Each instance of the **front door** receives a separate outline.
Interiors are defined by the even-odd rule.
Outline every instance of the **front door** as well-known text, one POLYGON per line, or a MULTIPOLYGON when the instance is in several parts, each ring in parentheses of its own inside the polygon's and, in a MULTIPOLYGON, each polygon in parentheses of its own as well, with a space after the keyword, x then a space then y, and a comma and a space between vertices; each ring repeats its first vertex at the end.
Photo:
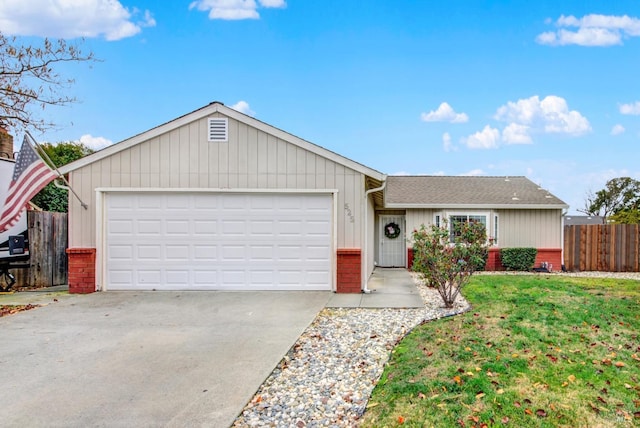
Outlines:
POLYGON ((405 215, 379 215, 378 221, 379 251, 379 259, 378 264, 382 267, 405 267, 406 242, 405 237, 405 215))

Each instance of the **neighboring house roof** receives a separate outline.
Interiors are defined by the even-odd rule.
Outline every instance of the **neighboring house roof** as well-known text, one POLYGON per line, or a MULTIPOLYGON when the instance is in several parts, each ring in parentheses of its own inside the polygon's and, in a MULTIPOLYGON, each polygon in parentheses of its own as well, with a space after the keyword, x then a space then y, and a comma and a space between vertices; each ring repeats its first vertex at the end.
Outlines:
POLYGON ((572 215, 565 216, 564 225, 597 225, 606 224, 601 216, 572 215))
POLYGON ((78 169, 127 149, 131 147, 195 121, 216 113, 220 113, 226 116, 239 121, 323 157, 377 180, 382 181, 386 180, 386 175, 380 172, 312 143, 228 107, 217 100, 208 105, 137 135, 82 158, 59 168, 60 172, 64 174, 78 169))
POLYGON ((385 194, 385 207, 390 208, 492 208, 515 209, 565 209, 569 207, 566 203, 542 188, 525 177, 449 176, 388 176, 385 194))

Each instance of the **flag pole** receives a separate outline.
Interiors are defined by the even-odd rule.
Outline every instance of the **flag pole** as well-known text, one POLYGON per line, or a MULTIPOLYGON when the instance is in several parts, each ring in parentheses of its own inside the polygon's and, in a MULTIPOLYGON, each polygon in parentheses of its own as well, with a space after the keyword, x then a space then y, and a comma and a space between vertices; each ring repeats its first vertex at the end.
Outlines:
POLYGON ((33 137, 28 130, 25 130, 26 134, 33 142, 38 150, 44 157, 50 166, 52 166, 58 175, 58 178, 62 179, 66 186, 63 187, 54 182, 57 187, 61 187, 70 190, 80 203, 85 210, 88 209, 88 205, 82 201, 82 200, 79 196, 74 190, 63 174, 61 174, 57 167, 37 141, 33 137))

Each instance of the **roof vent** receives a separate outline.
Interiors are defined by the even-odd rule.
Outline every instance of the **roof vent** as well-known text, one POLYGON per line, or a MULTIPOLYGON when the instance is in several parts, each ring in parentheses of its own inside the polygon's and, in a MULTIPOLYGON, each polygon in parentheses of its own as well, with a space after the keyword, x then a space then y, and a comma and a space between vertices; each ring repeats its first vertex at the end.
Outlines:
POLYGON ((515 201, 516 201, 520 200, 517 195, 518 194, 514 192, 514 193, 511 199, 515 201))
POLYGON ((208 142, 228 142, 228 118, 208 118, 208 142))

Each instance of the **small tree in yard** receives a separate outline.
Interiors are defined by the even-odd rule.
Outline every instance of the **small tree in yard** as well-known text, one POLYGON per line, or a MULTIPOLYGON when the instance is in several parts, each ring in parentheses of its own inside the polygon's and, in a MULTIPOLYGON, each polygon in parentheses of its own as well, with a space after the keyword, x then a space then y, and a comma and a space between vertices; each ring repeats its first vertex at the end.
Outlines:
POLYGON ((413 232, 414 252, 413 270, 418 273, 425 285, 437 288, 446 308, 452 308, 455 300, 463 286, 468 282, 471 276, 475 271, 484 267, 489 245, 487 241, 486 229, 484 225, 478 222, 458 222, 454 224, 454 232, 451 236, 445 220, 443 227, 433 225, 429 228, 422 225, 420 229, 413 232))

